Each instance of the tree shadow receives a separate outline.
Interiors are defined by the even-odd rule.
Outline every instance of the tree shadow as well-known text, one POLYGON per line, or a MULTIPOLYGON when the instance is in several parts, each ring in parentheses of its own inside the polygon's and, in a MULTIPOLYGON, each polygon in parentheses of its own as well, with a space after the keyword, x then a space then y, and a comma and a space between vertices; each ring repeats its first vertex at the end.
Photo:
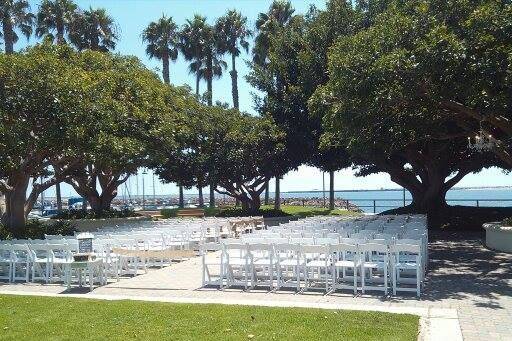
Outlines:
POLYGON ((424 293, 421 300, 432 301, 437 301, 449 299, 456 300, 468 300, 476 306, 494 309, 503 309, 499 299, 504 296, 512 296, 512 255, 487 249, 483 244, 481 232, 465 233, 451 233, 433 232, 429 247, 429 269, 426 277, 424 293))

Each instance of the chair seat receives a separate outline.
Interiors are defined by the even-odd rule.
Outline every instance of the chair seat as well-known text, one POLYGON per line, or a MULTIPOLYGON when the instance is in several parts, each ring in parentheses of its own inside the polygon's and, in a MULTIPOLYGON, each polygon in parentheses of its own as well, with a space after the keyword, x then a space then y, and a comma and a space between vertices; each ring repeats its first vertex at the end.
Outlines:
MULTIPOLYGON (((326 262, 323 260, 315 260, 306 263, 306 267, 324 267, 326 266, 326 262)), ((328 265, 329 267, 329 264, 328 265)))
POLYGON ((378 261, 376 262, 364 262, 363 267, 368 268, 373 268, 384 269, 382 268, 386 267, 386 263, 378 261))
POLYGON ((278 263, 282 266, 293 266, 302 265, 305 263, 303 262, 299 262, 299 265, 296 259, 284 259, 286 260, 282 260, 278 263))
POLYGON ((416 269, 420 265, 414 262, 400 262, 395 264, 395 267, 401 269, 416 269))
MULTIPOLYGON (((233 265, 244 265, 246 264, 246 260, 242 258, 231 258, 227 263, 232 266, 233 265)), ((247 263, 248 264, 249 264, 248 260, 247 263)))
POLYGON ((69 259, 61 259, 57 258, 53 260, 53 264, 69 264, 73 262, 73 260, 69 259))
MULTIPOLYGON (((346 260, 341 260, 343 261, 338 261, 334 263, 334 266, 337 267, 354 267, 354 261, 346 260)), ((360 265, 360 262, 356 262, 355 265, 356 267, 360 265)))
POLYGON ((270 258, 258 258, 260 259, 255 259, 253 262, 254 265, 272 265, 276 263, 276 260, 274 259, 273 258, 271 263, 270 258))

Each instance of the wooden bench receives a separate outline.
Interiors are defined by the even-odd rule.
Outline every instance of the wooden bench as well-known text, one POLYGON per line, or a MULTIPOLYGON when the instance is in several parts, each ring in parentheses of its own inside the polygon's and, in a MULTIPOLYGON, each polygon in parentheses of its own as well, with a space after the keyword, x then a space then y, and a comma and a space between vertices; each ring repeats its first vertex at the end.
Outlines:
POLYGON ((189 208, 187 209, 181 209, 177 211, 177 217, 203 217, 205 216, 205 212, 204 209, 196 208, 189 208))

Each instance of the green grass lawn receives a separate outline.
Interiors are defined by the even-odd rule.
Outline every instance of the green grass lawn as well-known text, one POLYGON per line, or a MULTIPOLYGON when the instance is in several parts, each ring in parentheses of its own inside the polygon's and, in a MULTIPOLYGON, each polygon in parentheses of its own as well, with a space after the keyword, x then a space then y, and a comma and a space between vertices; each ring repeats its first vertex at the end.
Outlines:
POLYGON ((392 314, 376 312, 336 311, 313 309, 255 307, 249 306, 202 305, 127 301, 107 301, 84 299, 0 295, 0 340, 120 340, 131 339, 154 340, 243 340, 251 339, 273 340, 417 340, 418 316, 392 314))
MULTIPOLYGON (((271 205, 262 205, 259 214, 267 217, 271 217, 293 215, 303 217, 323 215, 322 216, 330 215, 353 216, 361 215, 361 213, 339 209, 331 210, 324 208, 305 206, 282 205, 280 211, 275 211, 271 205)), ((239 208, 230 207, 222 208, 213 208, 205 207, 205 216, 215 216, 220 214, 222 216, 240 216, 247 215, 239 208)), ((175 217, 179 209, 165 209, 160 212, 166 218, 175 217)))

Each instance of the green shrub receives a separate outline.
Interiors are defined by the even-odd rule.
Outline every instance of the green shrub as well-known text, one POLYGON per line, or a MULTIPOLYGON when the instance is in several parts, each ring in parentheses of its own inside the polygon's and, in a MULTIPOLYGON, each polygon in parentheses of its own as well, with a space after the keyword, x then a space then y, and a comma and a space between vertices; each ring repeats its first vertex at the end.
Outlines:
POLYGON ((163 217, 164 218, 172 218, 177 216, 177 213, 179 209, 175 208, 171 209, 162 209, 160 212, 160 213, 163 217))
POLYGON ((512 226, 512 217, 507 217, 509 218, 505 218, 503 221, 502 219, 502 223, 501 221, 502 225, 507 226, 512 226))
POLYGON ((266 218, 277 217, 291 216, 291 214, 286 213, 281 210, 269 209, 262 209, 255 211, 245 211, 240 208, 229 208, 223 210, 215 215, 218 217, 235 217, 258 216, 262 216, 266 218))
MULTIPOLYGON (((36 219, 27 221, 25 232, 25 235, 20 237, 22 239, 44 239, 44 234, 59 235, 68 236, 73 235, 76 230, 73 224, 65 221, 46 222, 36 219)), ((12 239, 12 235, 4 226, 0 225, 0 239, 3 240, 12 239)))
POLYGON ((76 219, 94 219, 117 218, 136 217, 141 215, 132 210, 105 210, 99 213, 91 210, 86 211, 82 210, 73 209, 71 210, 65 210, 55 215, 50 219, 65 219, 69 220, 76 219))

